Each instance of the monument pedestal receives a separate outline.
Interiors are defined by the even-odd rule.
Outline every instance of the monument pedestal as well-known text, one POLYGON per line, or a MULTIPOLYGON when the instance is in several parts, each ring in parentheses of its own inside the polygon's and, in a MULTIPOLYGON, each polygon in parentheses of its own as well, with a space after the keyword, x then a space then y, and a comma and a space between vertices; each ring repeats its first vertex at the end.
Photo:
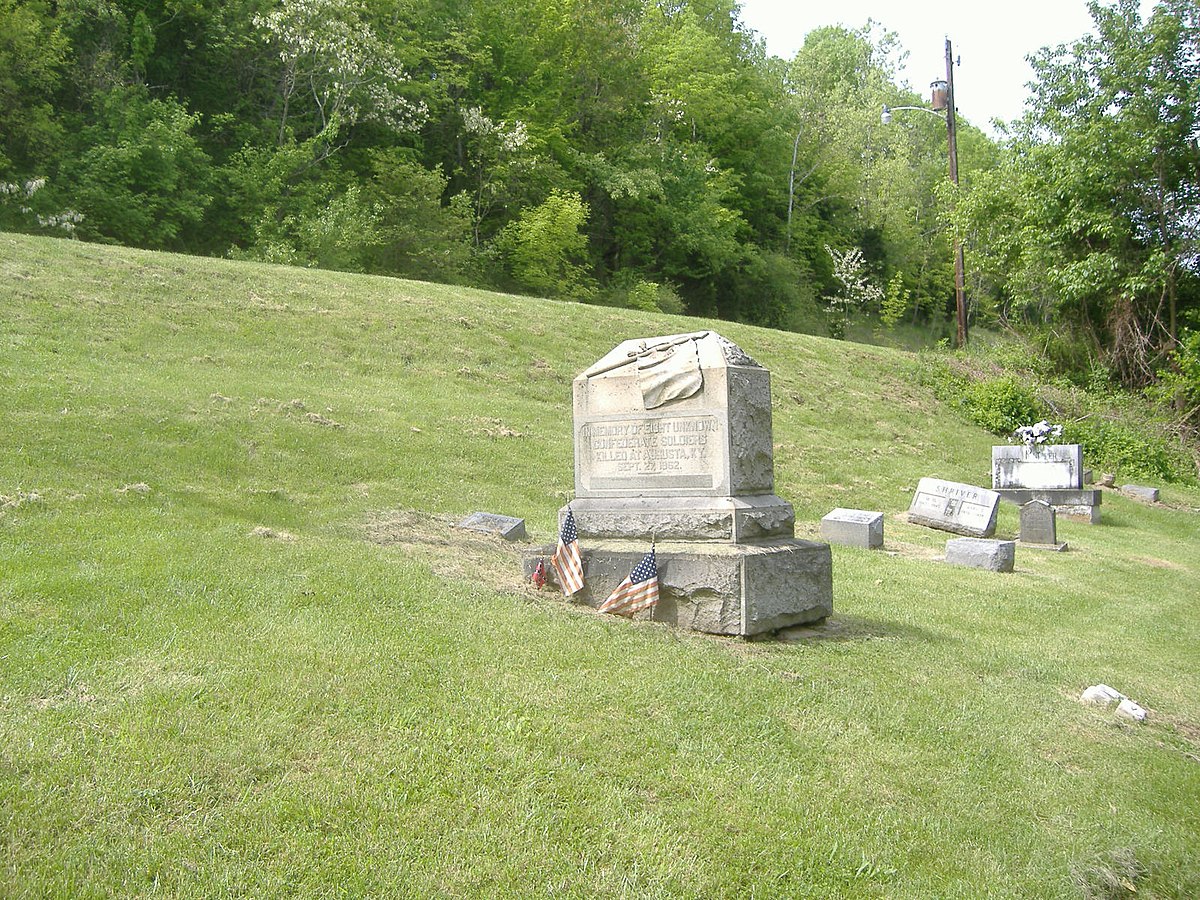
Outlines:
MULTIPOLYGON (((647 540, 676 540, 742 542, 793 536, 795 519, 792 505, 773 494, 739 497, 643 497, 579 498, 570 503, 580 538, 643 538, 647 540)), ((559 527, 566 518, 567 506, 559 510, 559 527)))
MULTIPOLYGON (((660 599, 656 607, 634 616, 711 634, 751 636, 824 619, 832 613, 832 559, 829 545, 789 538, 743 544, 699 543, 690 541, 658 542, 656 549, 660 599)), ((581 546, 585 587, 571 601, 597 609, 647 552, 644 541, 594 539, 581 546)), ((523 551, 525 576, 529 578, 540 559, 549 560, 557 548, 553 545, 523 551)), ((556 584, 553 567, 547 565, 548 583, 556 584)))
POLYGON ((1001 488, 996 491, 1003 500, 1022 506, 1034 500, 1039 500, 1051 506, 1060 514, 1091 524, 1098 524, 1100 520, 1100 510, 1102 491, 1098 490, 1078 488, 1054 489, 1029 489, 1001 488))

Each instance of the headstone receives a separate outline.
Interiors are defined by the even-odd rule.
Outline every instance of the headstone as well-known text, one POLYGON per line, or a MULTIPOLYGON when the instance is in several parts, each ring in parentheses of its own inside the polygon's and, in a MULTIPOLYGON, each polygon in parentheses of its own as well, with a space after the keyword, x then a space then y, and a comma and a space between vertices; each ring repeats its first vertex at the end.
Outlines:
POLYGON ((1011 541, 992 540, 975 538, 958 538, 947 541, 945 561, 949 564, 983 569, 999 572, 1013 572, 1015 559, 1015 543, 1011 541))
POLYGON ((1056 512, 1053 506, 1041 500, 1032 500, 1021 507, 1019 522, 1019 539, 1022 544, 1037 548, 1051 549, 1060 551, 1066 549, 1066 543, 1061 544, 1057 541, 1056 530, 1056 512))
POLYGON ((483 512, 476 512, 457 524, 457 527, 497 535, 508 541, 520 540, 527 537, 524 519, 483 512))
POLYGON ((1082 449, 1078 444, 1056 445, 1019 445, 992 446, 992 486, 1004 500, 1022 505, 1036 499, 1050 504, 1061 514, 1093 524, 1100 521, 1101 492, 1083 487, 1090 480, 1082 466, 1082 449))
POLYGON ((995 531, 997 513, 1000 497, 998 493, 979 487, 932 478, 921 478, 908 512, 908 521, 952 533, 975 537, 990 537, 995 531))
POLYGON ((1090 469, 1084 469, 1082 479, 1083 485, 1086 486, 1094 483, 1093 471, 1090 469))
POLYGON ((1106 487, 1110 488, 1114 487, 1116 477, 1114 473, 1102 473, 1101 478, 1099 483, 1102 487, 1106 487))
POLYGON ((822 518, 820 528, 821 536, 830 543, 866 549, 875 549, 883 546, 883 529, 884 525, 882 512, 837 508, 822 518))
MULTIPOLYGON (((623 342, 573 380, 575 498, 571 503, 585 569, 585 586, 573 600, 597 608, 655 540, 659 579, 659 603, 644 616, 699 631, 749 636, 822 619, 832 612, 832 563, 829 545, 795 539, 793 506, 774 493, 770 374, 736 345, 710 330, 692 333, 623 342)), ((525 567, 531 572, 538 558, 553 554, 553 546, 526 553, 525 567)), ((566 506, 559 513, 560 526, 568 511, 566 506)))
POLYGON ((1144 502, 1158 502, 1159 498, 1159 489, 1151 487, 1128 484, 1120 487, 1121 492, 1129 496, 1144 502))
POLYGON ((1013 488, 1031 490, 1081 489, 1083 485, 1082 449, 1079 444, 1059 445, 1039 445, 1031 446, 1019 445, 992 446, 993 489, 1000 490, 1013 488))

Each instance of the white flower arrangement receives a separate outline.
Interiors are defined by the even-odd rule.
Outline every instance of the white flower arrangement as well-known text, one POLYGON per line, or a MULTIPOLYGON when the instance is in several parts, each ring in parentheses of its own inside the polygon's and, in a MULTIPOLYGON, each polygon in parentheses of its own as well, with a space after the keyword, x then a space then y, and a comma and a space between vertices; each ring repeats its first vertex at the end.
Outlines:
POLYGON ((1054 444, 1062 434, 1063 429, 1061 424, 1050 425, 1045 419, 1033 425, 1020 426, 1013 433, 1013 437, 1018 439, 1030 448, 1046 444, 1054 444))

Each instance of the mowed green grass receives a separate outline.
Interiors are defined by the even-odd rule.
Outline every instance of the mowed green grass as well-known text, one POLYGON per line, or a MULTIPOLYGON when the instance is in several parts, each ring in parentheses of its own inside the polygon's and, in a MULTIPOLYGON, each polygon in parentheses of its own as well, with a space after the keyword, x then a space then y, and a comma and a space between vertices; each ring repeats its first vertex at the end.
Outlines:
MULTIPOLYGON (((927 474, 987 485, 991 437, 958 421, 917 384, 915 358, 900 352, 758 329, 412 283, 0 235, 0 895, 11 897, 216 896, 899 897, 1200 896, 1200 490, 1166 484, 1153 508, 1106 492, 1101 527, 1059 521, 1068 554, 1020 551, 1011 576, 948 567, 936 561, 948 536, 903 522, 915 481, 927 474), (835 617, 809 640, 744 642, 598 616, 522 584, 516 549, 450 526, 476 509, 525 517, 534 541, 553 542, 555 511, 572 493, 570 380, 623 338, 716 328, 773 371, 777 492, 796 505, 799 536, 816 536, 820 517, 837 505, 885 511, 886 553, 834 547, 835 617), (1153 711, 1141 727, 1076 702, 1081 689, 1099 681, 1114 686, 1153 711)), ((1016 533, 1015 507, 1003 506, 1000 535, 1016 533)))

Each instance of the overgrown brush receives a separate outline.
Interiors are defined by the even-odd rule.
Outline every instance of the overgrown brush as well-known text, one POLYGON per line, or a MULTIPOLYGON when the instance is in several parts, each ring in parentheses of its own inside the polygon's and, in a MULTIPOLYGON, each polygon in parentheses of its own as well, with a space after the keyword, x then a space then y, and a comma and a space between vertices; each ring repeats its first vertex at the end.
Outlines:
POLYGON ((1051 375, 1046 364, 1035 357, 1024 357, 1014 342, 1002 342, 989 347, 951 353, 927 351, 921 354, 920 377, 939 399, 959 412, 965 419, 1007 439, 1017 427, 1044 419, 1063 424, 1063 442, 1080 444, 1091 465, 1129 477, 1156 479, 1172 482, 1196 483, 1200 453, 1194 433, 1185 428, 1172 414, 1170 406, 1154 394, 1134 394, 1111 386, 1101 373, 1095 373, 1084 386, 1051 375))

